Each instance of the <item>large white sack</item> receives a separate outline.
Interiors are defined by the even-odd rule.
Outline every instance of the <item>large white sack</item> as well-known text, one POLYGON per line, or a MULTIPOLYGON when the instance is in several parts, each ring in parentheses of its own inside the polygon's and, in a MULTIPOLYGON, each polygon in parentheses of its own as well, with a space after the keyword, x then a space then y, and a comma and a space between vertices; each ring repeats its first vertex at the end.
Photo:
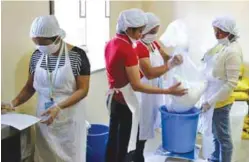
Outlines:
POLYGON ((166 30, 161 37, 160 40, 164 45, 166 47, 174 47, 174 52, 170 54, 173 56, 177 54, 181 54, 183 58, 183 64, 178 66, 166 73, 164 79, 163 84, 165 88, 167 88, 179 82, 183 84, 178 88, 184 88, 188 89, 188 94, 184 95, 185 96, 178 97, 170 95, 166 95, 165 98, 166 104, 168 111, 173 112, 183 112, 187 111, 195 106, 200 99, 206 87, 206 79, 205 81, 203 75, 190 58, 189 48, 189 41, 188 30, 183 20, 176 20, 169 24, 166 30))
POLYGON ((195 106, 196 104, 200 99, 203 93, 206 88, 206 82, 204 79, 203 75, 190 59, 187 52, 182 52, 183 60, 183 64, 169 71, 164 78, 164 87, 167 88, 179 82, 181 82, 181 86, 178 88, 183 88, 188 89, 188 93, 186 95, 179 97, 170 95, 166 95, 165 97, 167 102, 165 103, 168 109, 168 111, 173 112, 183 112, 187 111, 195 106))

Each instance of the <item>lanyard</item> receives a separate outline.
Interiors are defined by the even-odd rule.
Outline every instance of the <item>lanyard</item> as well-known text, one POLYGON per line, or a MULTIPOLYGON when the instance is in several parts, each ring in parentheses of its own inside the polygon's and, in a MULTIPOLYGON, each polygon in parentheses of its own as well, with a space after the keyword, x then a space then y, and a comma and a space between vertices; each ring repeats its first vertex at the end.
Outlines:
POLYGON ((54 98, 52 97, 54 97, 53 94, 53 88, 55 81, 58 70, 61 57, 61 56, 63 52, 64 47, 65 45, 63 41, 62 43, 59 55, 57 61, 56 66, 54 70, 55 72, 54 77, 52 76, 52 72, 49 71, 49 58, 47 54, 45 55, 46 57, 46 61, 47 75, 49 82, 49 95, 52 102, 54 98))

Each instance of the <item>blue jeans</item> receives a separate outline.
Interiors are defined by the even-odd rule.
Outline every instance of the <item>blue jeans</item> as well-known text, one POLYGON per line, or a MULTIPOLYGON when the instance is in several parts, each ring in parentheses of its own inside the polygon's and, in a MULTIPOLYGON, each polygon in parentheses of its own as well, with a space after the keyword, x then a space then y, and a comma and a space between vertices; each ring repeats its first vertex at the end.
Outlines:
POLYGON ((214 137, 214 140, 213 141, 215 146, 215 150, 212 154, 210 159, 208 160, 211 162, 230 162, 232 161, 232 157, 233 147, 231 133, 230 122, 230 118, 229 116, 232 105, 232 104, 214 110, 213 119, 213 124, 212 128, 214 137))

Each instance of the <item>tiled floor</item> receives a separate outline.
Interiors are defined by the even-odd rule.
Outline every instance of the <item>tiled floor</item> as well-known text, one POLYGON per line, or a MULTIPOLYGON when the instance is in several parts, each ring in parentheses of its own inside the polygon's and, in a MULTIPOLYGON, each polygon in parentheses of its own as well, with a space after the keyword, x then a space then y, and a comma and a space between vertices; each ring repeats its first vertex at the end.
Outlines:
MULTIPOLYGON (((249 162, 249 141, 241 140, 241 132, 243 124, 243 119, 248 110, 247 106, 245 102, 238 102, 233 105, 231 112, 231 117, 232 131, 234 146, 233 162, 249 162)), ((146 153, 145 154, 146 158, 146 162, 166 162, 165 157, 157 156, 153 154, 154 150, 160 145, 161 138, 161 134, 157 132, 156 138, 147 142, 146 149, 145 148, 146 153)), ((167 162, 186 162, 183 160, 174 160, 168 159, 167 162)), ((198 162, 205 162, 204 160, 200 159, 199 159, 195 161, 198 162)), ((198 143, 200 143, 200 139, 199 138, 198 143)))

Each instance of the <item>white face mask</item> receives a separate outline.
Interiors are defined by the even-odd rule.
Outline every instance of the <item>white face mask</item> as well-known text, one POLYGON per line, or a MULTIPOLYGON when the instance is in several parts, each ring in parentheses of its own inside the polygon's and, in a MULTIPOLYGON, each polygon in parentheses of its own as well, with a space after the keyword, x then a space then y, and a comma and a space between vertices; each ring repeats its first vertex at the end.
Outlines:
POLYGON ((226 38, 218 39, 218 43, 224 45, 228 45, 230 42, 228 38, 229 37, 224 37, 226 38))
POLYGON ((44 46, 46 45, 38 45, 36 46, 39 51, 45 54, 49 54, 50 55, 57 52, 58 51, 60 47, 60 43, 54 44, 56 43, 53 43, 49 45, 44 46))
MULTIPOLYGON (((224 38, 220 39, 217 39, 219 44, 225 45, 229 45, 230 44, 230 40, 227 38, 232 34, 230 34, 224 38)), ((217 33, 214 34, 217 35, 217 33)))
POLYGON ((142 38, 142 41, 148 44, 149 44, 155 41, 157 37, 157 34, 146 34, 144 38, 142 38))

